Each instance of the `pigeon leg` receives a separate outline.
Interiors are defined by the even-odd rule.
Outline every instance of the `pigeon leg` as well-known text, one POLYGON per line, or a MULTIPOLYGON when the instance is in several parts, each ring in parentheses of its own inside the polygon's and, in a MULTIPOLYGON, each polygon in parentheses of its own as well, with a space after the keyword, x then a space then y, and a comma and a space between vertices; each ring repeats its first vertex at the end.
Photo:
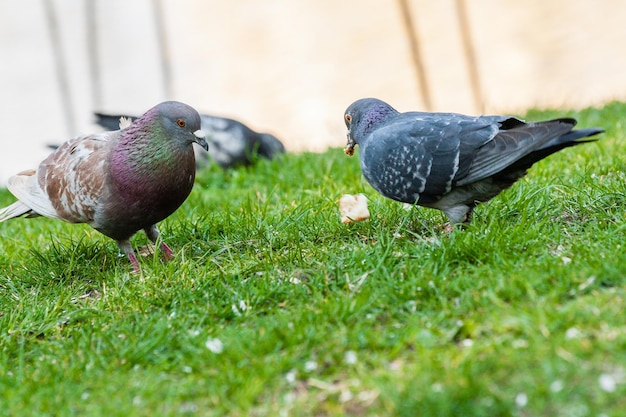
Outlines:
MULTIPOLYGON (((156 226, 157 225, 152 225, 144 230, 148 238, 156 245, 158 238, 159 240, 160 233, 156 226)), ((165 242, 161 241, 160 244, 160 248, 163 253, 166 260, 171 260, 173 257, 173 251, 165 242)))
POLYGON ((455 229, 455 225, 453 223, 447 222, 440 227, 440 230, 444 233, 448 234, 452 233, 455 229))
POLYGON ((450 221, 451 224, 466 223, 471 221, 471 213, 473 208, 468 205, 464 204, 460 204, 450 207, 442 208, 442 209, 450 221))
POLYGON ((442 231, 445 233, 449 233, 453 232, 456 228, 456 226, 465 226, 471 223, 472 218, 474 209, 477 204, 473 204, 469 205, 461 205, 453 207, 448 209, 444 209, 444 213, 446 214, 450 221, 442 226, 442 231))
POLYGON ((160 248, 163 253, 166 260, 171 260, 173 257, 173 251, 165 242, 161 242, 160 247, 160 248))
POLYGON ((472 207, 471 205, 469 209, 466 213, 462 221, 462 223, 466 225, 471 223, 473 217, 473 213, 475 206, 474 204, 472 207))
POLYGON ((118 248, 127 256, 133 267, 133 272, 138 273, 140 270, 140 266, 131 244, 129 240, 117 241, 118 248))
POLYGON ((136 273, 140 272, 140 266, 135 254, 133 253, 135 252, 132 252, 127 255, 127 256, 129 260, 133 266, 133 272, 136 273))

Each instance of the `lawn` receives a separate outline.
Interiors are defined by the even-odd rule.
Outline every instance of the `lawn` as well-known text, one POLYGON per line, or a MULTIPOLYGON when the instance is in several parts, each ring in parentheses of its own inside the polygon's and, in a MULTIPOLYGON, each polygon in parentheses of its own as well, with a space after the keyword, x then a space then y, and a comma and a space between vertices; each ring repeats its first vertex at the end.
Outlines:
MULTIPOLYGON (((604 107, 573 111, 530 111, 528 121, 558 116, 576 116, 581 127, 601 126, 608 130, 599 142, 565 150, 534 166, 528 176, 487 204, 477 207, 472 225, 446 234, 441 227, 445 220, 440 212, 423 208, 409 208, 380 196, 362 180, 357 157, 346 157, 339 147, 322 154, 291 154, 275 161, 260 161, 255 167, 224 172, 214 166, 199 172, 193 194, 179 210, 160 225, 163 236, 177 255, 168 263, 157 253, 140 258, 142 272, 135 275, 112 241, 87 227, 45 219, 15 219, 0 226, 0 415, 29 416, 465 416, 622 416, 626 407, 626 165, 626 103, 611 103, 604 107), (353 224, 340 223, 337 201, 343 193, 363 193, 369 197, 371 220, 353 224)), ((0 206, 14 201, 7 191, 1 190, 0 206)), ((146 238, 138 235, 134 246, 146 246, 146 238)))

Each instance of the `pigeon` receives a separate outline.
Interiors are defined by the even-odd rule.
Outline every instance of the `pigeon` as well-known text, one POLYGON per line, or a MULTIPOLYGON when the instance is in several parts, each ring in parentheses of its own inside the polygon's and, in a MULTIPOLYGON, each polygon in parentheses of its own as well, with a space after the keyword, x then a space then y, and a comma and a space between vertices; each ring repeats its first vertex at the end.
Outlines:
MULTIPOLYGON (((72 223, 86 223, 103 234, 115 240, 119 248, 128 258, 135 272, 141 270, 129 238, 142 229, 151 241, 156 243, 160 235, 156 223, 168 217, 183 203, 191 192, 195 177, 195 160, 192 144, 196 143, 206 149, 208 145, 205 141, 198 112, 188 105, 173 101, 166 101, 155 106, 133 122, 121 122, 123 129, 76 137, 62 144, 35 169, 21 172, 8 179, 8 189, 19 200, 0 211, 0 222, 17 217, 33 217, 42 216, 72 223)), ((171 258, 174 252, 162 241, 159 246, 167 259, 171 258)))
MULTIPOLYGON (((195 154, 200 167, 207 164, 209 157, 224 169, 232 168, 238 166, 248 166, 253 164, 257 157, 265 158, 271 160, 285 152, 285 147, 279 139, 269 133, 258 133, 239 121, 233 119, 210 115, 202 114, 201 119, 202 130, 206 133, 209 145, 208 158, 206 152, 200 151, 195 154)), ((96 123, 105 128, 111 130, 115 129, 122 116, 105 114, 96 112, 96 123)))
POLYGON ((356 145, 360 145, 360 164, 363 176, 372 187, 385 197, 405 203, 414 204, 443 211, 452 224, 469 223, 476 204, 488 201, 520 179, 534 163, 564 148, 597 140, 590 137, 603 132, 600 128, 572 130, 577 121, 569 118, 527 123, 514 117, 496 115, 475 117, 452 113, 406 112, 400 113, 388 104, 375 98, 366 98, 355 101, 347 109, 343 117, 348 130, 345 153, 352 156, 356 145))

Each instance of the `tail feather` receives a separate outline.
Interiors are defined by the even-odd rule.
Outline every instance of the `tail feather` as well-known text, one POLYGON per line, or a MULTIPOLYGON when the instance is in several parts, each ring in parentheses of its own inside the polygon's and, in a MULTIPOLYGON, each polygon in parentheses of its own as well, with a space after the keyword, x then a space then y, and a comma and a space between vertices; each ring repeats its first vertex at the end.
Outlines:
POLYGON ((17 217, 25 216, 28 217, 35 217, 40 215, 32 211, 32 209, 20 201, 18 201, 0 210, 0 222, 1 222, 17 217))
POLYGON ((573 130, 554 139, 545 144, 540 150, 548 149, 556 147, 558 150, 566 147, 588 142, 596 141, 598 139, 596 138, 582 140, 578 140, 581 139, 591 137, 604 132, 604 130, 600 128, 587 128, 585 129, 573 130))
POLYGON ((519 178, 520 172, 524 172, 528 169, 535 163, 565 148, 591 142, 597 141, 599 138, 591 137, 604 132, 604 130, 599 128, 587 128, 585 129, 573 130, 558 137, 548 142, 544 146, 529 154, 507 167, 502 173, 506 176, 512 173, 514 177, 519 178))

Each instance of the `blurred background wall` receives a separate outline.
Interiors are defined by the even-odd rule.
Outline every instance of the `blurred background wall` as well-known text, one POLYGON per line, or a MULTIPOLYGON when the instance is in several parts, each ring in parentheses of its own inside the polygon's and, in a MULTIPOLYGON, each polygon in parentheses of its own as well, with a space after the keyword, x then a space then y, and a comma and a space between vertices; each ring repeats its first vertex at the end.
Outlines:
POLYGON ((236 118, 256 129, 271 132, 283 140, 289 151, 317 151, 345 145, 344 110, 353 100, 371 95, 385 100, 401 111, 418 110, 517 114, 531 107, 577 108, 626 98, 626 3, 622 0, 340 0, 241 0, 231 1, 205 0, 0 0, 0 185, 14 172, 33 167, 48 153, 44 144, 63 141, 78 134, 97 131, 91 114, 94 110, 140 114, 161 100, 172 99, 183 101, 203 112, 236 118))

